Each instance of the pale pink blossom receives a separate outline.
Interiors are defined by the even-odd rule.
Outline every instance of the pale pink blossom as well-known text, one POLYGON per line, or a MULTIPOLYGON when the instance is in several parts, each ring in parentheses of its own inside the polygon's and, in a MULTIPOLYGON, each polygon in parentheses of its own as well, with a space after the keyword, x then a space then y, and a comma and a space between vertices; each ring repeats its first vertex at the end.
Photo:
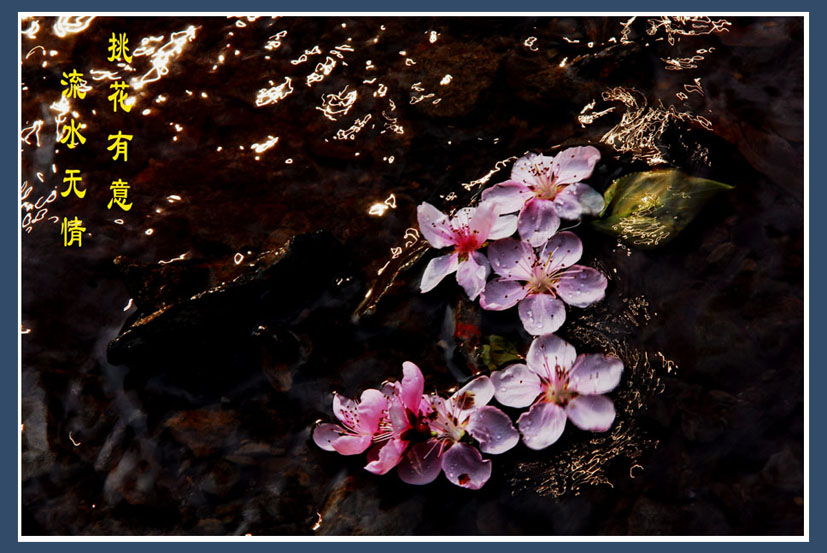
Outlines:
POLYGON ((511 213, 519 211, 518 229, 520 237, 536 248, 552 237, 560 225, 560 219, 575 220, 584 215, 595 215, 601 212, 605 202, 600 194, 582 181, 590 176, 600 156, 600 151, 591 146, 569 148, 552 157, 532 153, 519 159, 513 166, 510 180, 497 184, 483 192, 482 199, 496 205, 502 213, 511 213))
POLYGON ((535 336, 555 332, 563 323, 566 317, 565 304, 578 307, 585 307, 603 299, 607 285, 607 278, 596 269, 576 264, 582 254, 582 242, 575 234, 566 231, 557 234, 541 247, 538 256, 528 243, 507 238, 491 243, 488 248, 488 257, 494 271, 499 277, 488 282, 480 298, 480 305, 486 310, 504 310, 518 304, 518 313, 526 331, 535 336))
POLYGON ((425 269, 420 286, 422 292, 429 291, 438 285, 446 275, 456 272, 456 280, 463 288, 471 300, 475 300, 484 287, 490 271, 488 260, 479 250, 487 240, 494 240, 512 235, 517 229, 517 216, 499 216, 499 210, 492 204, 484 202, 478 206, 459 209, 454 216, 450 218, 430 204, 423 202, 417 208, 417 217, 421 233, 434 248, 454 248, 451 253, 432 259, 425 269))
POLYGON ((525 444, 532 449, 542 449, 556 442, 563 432, 567 419, 580 429, 597 432, 603 432, 609 429, 615 418, 615 411, 612 400, 604 395, 614 389, 620 382, 623 364, 619 359, 601 354, 576 354, 574 347, 557 336, 549 334, 536 338, 532 343, 527 354, 525 364, 514 364, 502 371, 491 373, 491 380, 495 389, 495 397, 501 404, 512 407, 531 407, 519 417, 517 424, 525 444))

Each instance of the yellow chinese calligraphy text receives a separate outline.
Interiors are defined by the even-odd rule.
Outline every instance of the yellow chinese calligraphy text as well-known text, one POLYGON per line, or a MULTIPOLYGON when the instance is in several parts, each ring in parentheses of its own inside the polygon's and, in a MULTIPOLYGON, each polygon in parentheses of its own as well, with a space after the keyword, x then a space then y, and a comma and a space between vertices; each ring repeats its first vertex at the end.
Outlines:
POLYGON ((130 87, 127 83, 120 81, 110 84, 110 89, 114 89, 114 93, 108 96, 109 101, 113 102, 113 111, 117 112, 118 107, 124 111, 129 113, 134 103, 128 103, 127 100, 128 96, 126 90, 130 87))
POLYGON ((115 135, 108 135, 108 141, 114 141, 112 145, 107 148, 109 150, 115 150, 115 154, 113 156, 113 160, 117 160, 121 155, 124 161, 128 161, 128 152, 127 150, 128 142, 132 140, 133 136, 124 134, 120 131, 115 135))
POLYGON ((81 225, 84 223, 76 217, 70 220, 64 217, 61 226, 60 232, 64 238, 64 247, 71 246, 76 243, 78 247, 82 247, 82 233, 87 229, 81 225))
POLYGON ((68 169, 65 172, 65 176, 63 180, 64 183, 68 183, 68 186, 66 190, 61 192, 61 196, 65 197, 74 192, 79 198, 83 198, 86 193, 86 189, 82 190, 78 189, 78 185, 81 181, 80 170, 68 169))
POLYGON ((86 91, 84 87, 86 81, 81 78, 82 74, 73 69, 68 75, 64 71, 60 84, 68 87, 62 91, 62 95, 68 98, 72 98, 85 99, 86 91))
POLYGON ((75 148, 78 142, 83 145, 87 139, 80 134, 80 129, 83 127, 73 118, 72 118, 68 127, 64 127, 65 131, 64 135, 60 142, 67 145, 70 149, 75 148))
POLYGON ((111 210, 113 203, 118 206, 124 211, 128 211, 132 208, 132 203, 126 203, 129 188, 128 183, 120 179, 112 182, 110 189, 112 190, 113 196, 108 204, 107 208, 111 210))
POLYGON ((110 45, 108 49, 110 53, 107 61, 124 61, 131 64, 132 59, 132 55, 129 54, 128 39, 125 32, 118 35, 113 32, 109 40, 110 45))

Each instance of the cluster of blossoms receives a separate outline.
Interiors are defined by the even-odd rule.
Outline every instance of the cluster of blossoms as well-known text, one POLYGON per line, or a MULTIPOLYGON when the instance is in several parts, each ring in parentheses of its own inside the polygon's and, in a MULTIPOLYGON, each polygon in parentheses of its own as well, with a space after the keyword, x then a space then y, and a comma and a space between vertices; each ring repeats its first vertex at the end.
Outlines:
POLYGON ((555 335, 549 334, 537 338, 532 342, 523 364, 515 364, 486 376, 479 376, 446 399, 434 394, 424 394, 424 378, 419 368, 411 362, 404 362, 402 382, 386 382, 381 390, 370 389, 363 392, 359 402, 334 394, 333 409, 341 424, 319 423, 313 431, 314 442, 323 449, 348 456, 368 452, 366 470, 381 476, 396 467, 399 477, 406 483, 419 485, 430 483, 442 472, 454 485, 477 490, 489 479, 492 470, 491 461, 483 458, 481 453, 492 455, 504 453, 514 447, 522 436, 523 444, 532 449, 542 449, 556 442, 563 432, 567 419, 582 430, 600 432, 608 430, 616 414, 612 401, 604 395, 618 385, 624 367, 619 359, 599 354, 576 354, 575 348, 555 335), (505 412, 488 404, 493 398, 505 406, 518 408, 531 407, 517 418, 518 433, 505 412))
POLYGON ((575 264, 582 255, 582 243, 576 235, 567 231, 558 232, 561 219, 576 220, 585 215, 598 214, 603 208, 603 196, 581 181, 590 176, 600 156, 596 148, 588 146, 566 149, 554 157, 533 154, 520 158, 513 167, 510 179, 485 190, 477 207, 460 209, 450 218, 428 203, 422 203, 416 212, 423 237, 435 248, 453 247, 453 252, 432 259, 426 268, 420 286, 422 292, 430 291, 447 275, 456 272, 456 278, 471 300, 480 299, 480 305, 486 310, 504 310, 517 305, 520 318, 526 331, 535 336, 553 333, 561 327, 566 317, 565 305, 585 307, 603 299, 607 283, 605 276, 595 269, 575 264), (492 268, 497 277, 488 281, 492 268), (517 231, 521 240, 510 238, 517 231), (481 251, 485 246, 487 255, 481 251))
POLYGON ((590 176, 600 156, 598 149, 589 146, 566 149, 554 157, 531 154, 516 161, 510 179, 484 191, 478 207, 460 209, 451 218, 425 202, 417 208, 421 233, 435 249, 453 247, 453 252, 431 259, 420 282, 423 293, 433 289, 446 276, 453 273, 469 297, 488 310, 504 310, 516 305, 525 330, 534 336, 523 363, 513 364, 488 376, 479 376, 445 400, 437 394, 424 395, 424 376, 414 363, 404 362, 402 379, 362 393, 360 402, 334 395, 333 410, 341 424, 318 424, 312 435, 318 447, 345 455, 367 452, 366 470, 382 475, 396 467, 400 479, 411 484, 427 484, 443 472, 452 484, 478 490, 491 476, 491 462, 481 456, 505 453, 522 440, 527 447, 537 450, 553 445, 563 433, 567 420, 582 430, 600 432, 608 430, 616 417, 613 401, 604 395, 614 389, 620 381, 623 365, 619 359, 601 354, 577 354, 573 346, 553 334, 565 322, 565 304, 584 308, 604 298, 607 280, 598 270, 576 264, 582 254, 582 241, 570 231, 559 231, 560 219, 577 220, 583 215, 596 214, 603 210, 603 196, 581 181, 590 176), (510 408, 530 408, 518 416, 516 430, 507 414, 488 403, 493 399, 510 408), (496 277, 488 281, 492 269, 496 277), (518 232, 520 240, 510 237, 518 232))
POLYGON ((519 442, 519 436, 507 415, 497 408, 486 404, 495 396, 495 388, 488 376, 478 377, 446 399, 434 394, 424 394, 424 376, 414 363, 404 362, 402 382, 387 382, 381 390, 372 389, 364 391, 359 402, 334 394, 333 410, 341 425, 324 423, 316 426, 313 433, 314 442, 323 449, 349 455, 367 452, 368 462, 365 469, 376 474, 385 474, 395 467, 401 480, 411 484, 428 484, 443 472, 450 482, 462 487, 478 490, 491 476, 491 461, 483 458, 480 452, 488 454, 500 454, 514 447, 519 442))

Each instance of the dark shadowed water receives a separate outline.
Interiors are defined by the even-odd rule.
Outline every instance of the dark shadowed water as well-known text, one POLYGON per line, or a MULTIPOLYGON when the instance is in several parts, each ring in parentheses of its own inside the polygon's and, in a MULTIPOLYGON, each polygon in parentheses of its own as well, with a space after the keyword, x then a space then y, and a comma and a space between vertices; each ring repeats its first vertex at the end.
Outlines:
POLYGON ((332 534, 461 535, 484 534, 801 534, 803 530, 803 22, 801 18, 391 18, 97 18, 64 34, 53 17, 22 22, 23 201, 22 529, 26 535, 201 534, 332 534), (604 156, 589 183, 602 192, 620 174, 665 165, 736 186, 714 198, 674 241, 652 250, 633 249, 581 223, 585 261, 611 276, 606 301, 586 310, 573 309, 561 334, 582 351, 613 351, 628 366, 621 387, 612 394, 619 412, 615 429, 599 437, 569 428, 559 443, 538 453, 521 446, 493 459, 493 476, 481 491, 459 489, 442 478, 423 488, 363 471, 364 459, 321 451, 309 437, 316 419, 332 420, 331 391, 350 395, 401 375, 401 362, 412 359, 425 371, 428 390, 445 391, 485 368, 478 355, 490 334, 503 335, 525 352, 529 342, 514 312, 480 313, 450 278, 426 296, 417 289, 429 253, 417 239, 415 208, 424 200, 446 209, 471 203, 484 185, 507 179, 511 160, 525 153, 590 142, 604 156), (62 72, 81 71, 91 88, 85 98, 60 104, 62 72), (110 78, 131 83, 136 103, 131 112, 112 111, 110 78), (72 150, 56 142, 56 119, 65 125, 74 116, 88 142, 72 150), (127 33, 134 58, 127 67, 107 60, 111 33, 127 33), (59 223, 76 215, 86 228, 81 247, 64 247, 59 223), (107 136, 120 131, 133 135, 127 160, 112 161, 107 136), (81 169, 86 197, 60 196, 66 169, 81 169), (115 179, 128 181, 131 210, 107 209, 115 179))

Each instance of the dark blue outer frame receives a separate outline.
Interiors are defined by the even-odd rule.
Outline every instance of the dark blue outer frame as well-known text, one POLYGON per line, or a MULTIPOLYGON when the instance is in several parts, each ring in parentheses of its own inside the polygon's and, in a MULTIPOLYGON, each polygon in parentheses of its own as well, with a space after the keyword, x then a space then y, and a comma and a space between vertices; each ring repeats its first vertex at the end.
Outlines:
MULTIPOLYGON (((5 260, 0 277, 0 373, 0 443, 5 444, 0 461, 0 551, 19 550, 101 551, 114 547, 119 550, 188 551, 236 550, 241 543, 18 543, 18 336, 18 251, 19 185, 17 171, 19 161, 18 106, 19 33, 18 11, 75 13, 137 11, 248 12, 331 11, 352 13, 408 11, 427 12, 466 11, 555 12, 575 10, 654 13, 763 11, 810 12, 809 26, 815 38, 810 46, 810 94, 809 119, 811 159, 819 160, 827 140, 819 131, 827 126, 822 92, 827 88, 823 61, 827 56, 822 30, 827 23, 823 1, 787 1, 782 3, 765 0, 718 1, 700 0, 676 5, 648 0, 615 1, 609 0, 592 0, 588 3, 555 2, 539 0, 512 0, 506 3, 490 0, 420 0, 398 3, 387 0, 315 0, 305 3, 276 0, 240 0, 230 3, 207 0, 116 2, 89 0, 63 2, 52 0, 18 1, 4 4, 0 38, 3 85, 0 89, 4 114, 0 143, 5 172, 0 192, 0 258, 5 260)), ((810 506, 810 543, 563 543, 564 537, 556 543, 403 543, 258 543, 245 545, 260 550, 280 550, 356 552, 402 552, 469 549, 475 553, 513 550, 518 547, 521 553, 545 552, 564 547, 566 552, 609 548, 613 551, 653 552, 668 548, 670 552, 706 550, 749 551, 753 553, 793 549, 825 550, 827 546, 827 508, 825 504, 825 448, 821 423, 827 420, 827 401, 811 402, 812 393, 808 394, 811 433, 809 489, 805 490, 810 506)), ((814 343, 818 344, 826 326, 822 313, 825 307, 825 290, 819 286, 821 271, 827 267, 827 226, 823 217, 815 216, 807 227, 810 231, 809 276, 816 275, 808 297, 814 343)), ((817 166, 810 162, 813 186, 809 187, 808 215, 812 217, 812 208, 827 204, 827 187, 822 186, 817 166)), ((827 388, 827 376, 816 354, 812 359, 809 388, 818 392, 827 388)))

